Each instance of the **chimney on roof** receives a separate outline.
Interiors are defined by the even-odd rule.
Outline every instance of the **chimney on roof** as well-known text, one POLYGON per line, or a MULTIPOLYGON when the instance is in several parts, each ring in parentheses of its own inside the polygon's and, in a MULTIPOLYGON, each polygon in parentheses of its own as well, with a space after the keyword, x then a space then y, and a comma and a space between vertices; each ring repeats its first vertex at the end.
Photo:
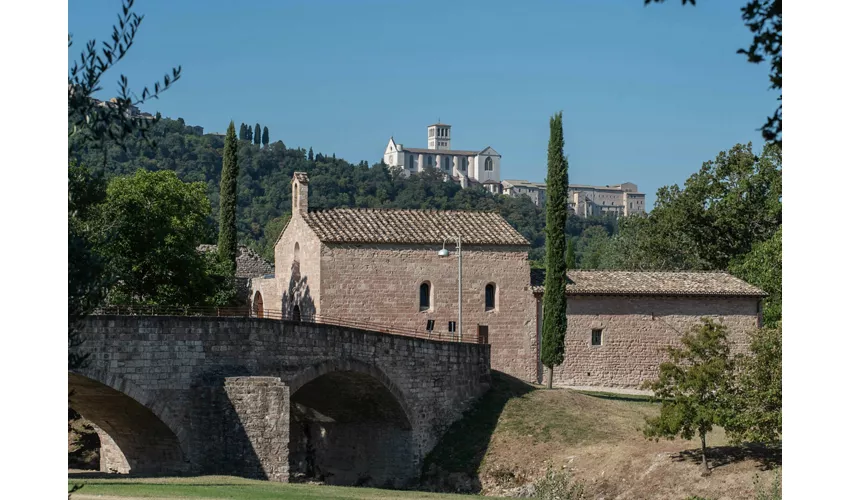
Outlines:
POLYGON ((292 183, 292 216, 299 214, 305 215, 308 211, 308 191, 309 179, 307 173, 303 172, 294 172, 292 183))

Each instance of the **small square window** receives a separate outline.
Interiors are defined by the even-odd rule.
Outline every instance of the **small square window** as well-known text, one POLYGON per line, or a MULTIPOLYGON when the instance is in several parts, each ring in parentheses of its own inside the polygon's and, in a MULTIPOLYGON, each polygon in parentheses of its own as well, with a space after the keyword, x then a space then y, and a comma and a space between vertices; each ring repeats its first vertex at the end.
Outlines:
POLYGON ((448 324, 448 329, 449 333, 455 333, 457 329, 456 326, 456 322, 454 321, 449 321, 448 324))
POLYGON ((602 344, 602 329, 594 329, 592 330, 591 339, 591 345, 594 346, 601 346, 602 344))
POLYGON ((435 321, 431 319, 428 319, 426 323, 426 330, 429 331, 429 332, 434 330, 434 327, 435 321))

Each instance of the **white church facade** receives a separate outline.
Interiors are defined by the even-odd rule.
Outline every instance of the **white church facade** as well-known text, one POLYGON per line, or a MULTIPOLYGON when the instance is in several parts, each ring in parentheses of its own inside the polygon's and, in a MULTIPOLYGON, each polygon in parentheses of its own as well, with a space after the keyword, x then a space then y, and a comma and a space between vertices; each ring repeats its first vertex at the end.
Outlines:
POLYGON ((428 126, 428 148, 408 148, 397 142, 391 137, 385 150, 383 158, 385 164, 400 171, 404 175, 409 175, 414 172, 421 172, 430 167, 442 172, 465 188, 472 184, 479 184, 493 193, 501 193, 500 170, 501 155, 489 146, 481 150, 452 150, 451 145, 451 125, 438 123, 428 126))

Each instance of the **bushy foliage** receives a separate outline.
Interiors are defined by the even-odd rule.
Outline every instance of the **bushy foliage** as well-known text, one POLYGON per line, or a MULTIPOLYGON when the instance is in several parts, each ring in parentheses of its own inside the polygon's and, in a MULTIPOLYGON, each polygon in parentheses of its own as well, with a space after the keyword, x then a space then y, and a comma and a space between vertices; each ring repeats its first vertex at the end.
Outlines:
POLYGON ((780 323, 774 328, 761 328, 750 335, 749 354, 740 356, 736 362, 737 373, 728 398, 729 402, 723 424, 732 442, 755 442, 767 444, 780 444, 782 434, 782 328, 780 323))
POLYGON ((644 388, 652 389, 655 399, 661 401, 661 411, 657 417, 647 418, 644 434, 647 438, 676 438, 691 439, 696 435, 700 436, 702 451, 702 463, 704 474, 710 473, 706 458, 706 434, 716 425, 722 425, 725 414, 726 396, 729 392, 733 367, 733 362, 724 326, 704 317, 700 325, 696 325, 681 337, 681 346, 670 346, 666 349, 669 359, 660 365, 658 379, 645 383, 644 388))
POLYGON ((613 241, 612 261, 605 266, 632 269, 680 270, 685 269, 727 269, 733 260, 752 251, 755 245, 770 239, 781 226, 781 149, 774 145, 766 145, 760 157, 753 153, 751 144, 744 145, 738 144, 728 151, 721 152, 714 161, 705 162, 698 172, 690 176, 682 189, 677 185, 661 187, 658 191, 655 206, 647 216, 628 217, 621 220, 619 233, 613 241))
POLYGON ((69 407, 68 414, 68 467, 78 469, 97 469, 99 465, 100 452, 99 454, 100 441, 96 432, 89 422, 81 417, 77 412, 69 407))
POLYGON ((115 284, 109 289, 109 303, 157 305, 222 305, 216 301, 226 300, 232 287, 232 276, 214 255, 200 253, 196 247, 209 239, 209 218, 210 205, 205 193, 207 187, 201 183, 184 183, 171 171, 150 172, 140 170, 133 176, 113 178, 109 183, 106 200, 98 208, 101 227, 109 230, 109 236, 97 240, 98 252, 105 258, 110 273, 115 279, 115 284))
POLYGON ((534 498, 542 500, 580 500, 586 498, 584 486, 581 482, 574 481, 566 471, 555 470, 549 465, 545 476, 534 483, 534 498))
POLYGON ((767 240, 755 244, 750 252, 744 255, 736 257, 730 264, 729 270, 734 275, 762 289, 768 294, 763 303, 763 322, 766 327, 773 328, 781 321, 782 298, 782 232, 781 227, 767 240))

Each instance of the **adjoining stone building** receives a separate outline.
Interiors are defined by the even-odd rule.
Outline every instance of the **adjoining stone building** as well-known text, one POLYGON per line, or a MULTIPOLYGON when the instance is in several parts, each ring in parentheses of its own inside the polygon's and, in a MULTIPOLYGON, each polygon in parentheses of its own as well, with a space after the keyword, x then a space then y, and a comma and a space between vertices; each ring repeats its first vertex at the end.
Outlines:
MULTIPOLYGON (((292 216, 275 246, 275 275, 252 280, 253 307, 258 316, 274 311, 290 318, 314 317, 372 324, 441 336, 461 334, 464 339, 480 339, 491 345, 491 367, 530 382, 543 382, 544 370, 539 361, 542 326, 543 271, 529 269, 528 242, 497 213, 423 210, 340 209, 308 211, 308 176, 297 171, 292 181, 292 216), (462 275, 462 332, 456 332, 458 316, 458 263, 453 237, 462 237, 463 270, 462 275), (445 247, 449 257, 437 255, 445 247)), ((665 356, 660 348, 677 342, 682 333, 708 316, 725 324, 736 351, 745 348, 748 333, 760 326, 762 291, 724 272, 568 271, 568 325, 565 362, 554 370, 554 383, 563 386, 638 388, 643 381, 653 378, 665 356)))
MULTIPOLYGON (((659 365, 667 359, 663 347, 676 344, 684 333, 707 317, 726 325, 733 352, 744 352, 748 343, 747 334, 761 326, 762 300, 766 295, 763 291, 725 272, 651 272, 568 270, 567 298, 568 326, 565 341, 565 361, 553 371, 553 383, 558 386, 575 387, 608 387, 638 389, 643 381, 656 378, 659 365)), ((538 338, 542 333, 542 299, 545 270, 532 270, 531 278, 538 311, 538 338)), ((543 370, 541 365, 538 380, 542 382, 543 370)))
MULTIPOLYGON (((250 304, 251 281, 256 278, 272 274, 274 273, 274 267, 258 254, 245 245, 239 245, 237 251, 235 277, 236 284, 237 298, 240 304, 250 304)), ((213 244, 203 244, 198 247, 198 251, 203 252, 217 252, 217 245, 213 244)))
POLYGON ((538 352, 535 328, 535 303, 529 280, 528 242, 497 213, 423 210, 337 209, 318 211, 308 211, 308 176, 296 171, 292 181, 292 216, 275 245, 275 277, 252 280, 253 300, 255 312, 279 310, 287 317, 300 318, 314 316, 336 320, 364 322, 440 335, 461 334, 464 339, 482 338, 490 344, 492 367, 525 380, 536 380, 538 352), (458 316, 458 261, 453 239, 459 235, 462 241, 462 331, 456 333, 458 316), (442 257, 437 254, 444 247, 450 256, 442 257))

